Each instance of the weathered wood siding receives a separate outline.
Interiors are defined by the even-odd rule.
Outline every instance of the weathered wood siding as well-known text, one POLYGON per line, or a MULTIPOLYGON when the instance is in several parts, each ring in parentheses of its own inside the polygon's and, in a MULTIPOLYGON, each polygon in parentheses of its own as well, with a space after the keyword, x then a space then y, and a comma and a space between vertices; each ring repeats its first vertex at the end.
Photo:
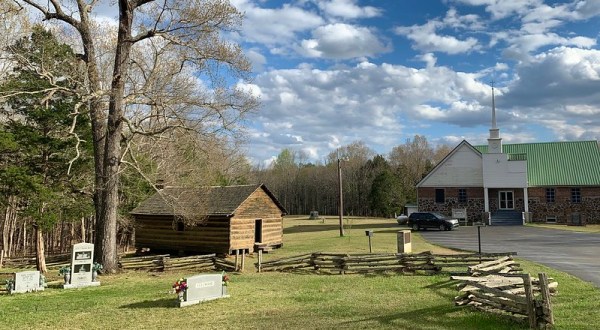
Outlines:
POLYGON ((136 248, 145 248, 167 250, 179 250, 203 252, 218 253, 227 253, 230 251, 229 219, 225 217, 210 217, 201 224, 194 226, 185 226, 184 231, 177 231, 177 225, 172 216, 158 216, 136 215, 135 228, 136 248))
POLYGON ((258 219, 262 220, 262 243, 269 245, 281 245, 283 240, 283 225, 282 212, 263 189, 258 189, 247 198, 236 211, 234 216, 231 220, 231 250, 240 249, 246 249, 253 250, 255 242, 255 224, 258 219))

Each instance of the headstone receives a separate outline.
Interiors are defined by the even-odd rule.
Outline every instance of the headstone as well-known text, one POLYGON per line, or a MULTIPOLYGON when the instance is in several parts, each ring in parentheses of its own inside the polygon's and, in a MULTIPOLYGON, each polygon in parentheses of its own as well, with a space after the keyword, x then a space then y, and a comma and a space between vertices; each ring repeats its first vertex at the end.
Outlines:
POLYGON ((213 274, 203 274, 192 276, 186 279, 188 289, 184 293, 184 301, 179 302, 179 307, 183 307, 200 303, 200 302, 229 297, 227 293, 227 287, 223 285, 223 274, 219 273, 213 274))
POLYGON ((318 211, 310 211, 309 221, 310 220, 315 220, 319 219, 319 215, 318 211))
POLYGON ((75 288, 100 285, 100 282, 92 282, 93 259, 94 245, 90 243, 80 243, 73 245, 71 263, 71 272, 70 283, 64 284, 64 288, 75 288))
POLYGON ((44 288, 40 280, 40 271, 26 271, 15 273, 14 278, 14 288, 9 293, 21 293, 37 291, 43 291, 44 288))

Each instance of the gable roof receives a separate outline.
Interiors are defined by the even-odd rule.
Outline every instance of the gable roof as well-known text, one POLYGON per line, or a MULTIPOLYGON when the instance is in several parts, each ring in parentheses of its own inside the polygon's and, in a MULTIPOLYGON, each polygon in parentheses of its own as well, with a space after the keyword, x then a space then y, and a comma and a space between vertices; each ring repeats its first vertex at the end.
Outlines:
POLYGON ((156 193, 144 201, 137 207, 130 212, 130 214, 137 215, 179 215, 182 213, 177 209, 190 210, 203 210, 204 215, 221 215, 232 216, 240 205, 253 193, 258 189, 262 189, 273 201, 283 214, 288 213, 285 209, 264 184, 255 184, 253 185, 217 186, 194 188, 167 187, 156 193))
POLYGON ((437 164, 434 167, 431 171, 416 184, 416 187, 421 187, 430 177, 434 175, 436 171, 440 168, 460 150, 463 146, 467 146, 475 154, 481 157, 481 152, 465 140, 460 143, 447 155, 437 164))
MULTIPOLYGON (((572 141, 566 142, 527 143, 519 144, 503 144, 503 153, 510 154, 526 154, 527 168, 528 186, 600 186, 600 147, 597 141, 572 141)), ((482 153, 487 153, 488 145, 474 146, 478 150, 482 153)))

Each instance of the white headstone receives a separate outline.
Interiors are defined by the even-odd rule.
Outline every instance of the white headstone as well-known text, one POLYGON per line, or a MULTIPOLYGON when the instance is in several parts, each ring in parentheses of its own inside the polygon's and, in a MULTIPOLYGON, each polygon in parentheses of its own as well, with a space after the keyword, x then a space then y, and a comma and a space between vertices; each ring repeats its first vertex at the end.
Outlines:
POLYGON ((15 273, 14 282, 14 288, 10 293, 20 293, 45 290, 44 289, 40 282, 40 271, 26 271, 24 272, 19 272, 15 273))
POLYGON ((226 289, 223 284, 223 274, 219 273, 214 274, 203 274, 190 277, 186 279, 187 287, 188 287, 184 295, 184 301, 179 304, 180 307, 196 304, 201 302, 220 298, 229 297, 226 293, 226 289))
POLYGON ((71 264, 71 272, 70 283, 64 285, 64 288, 72 288, 90 286, 96 286, 100 284, 99 282, 92 282, 93 259, 94 251, 94 244, 88 243, 79 243, 74 245, 73 244, 71 264))

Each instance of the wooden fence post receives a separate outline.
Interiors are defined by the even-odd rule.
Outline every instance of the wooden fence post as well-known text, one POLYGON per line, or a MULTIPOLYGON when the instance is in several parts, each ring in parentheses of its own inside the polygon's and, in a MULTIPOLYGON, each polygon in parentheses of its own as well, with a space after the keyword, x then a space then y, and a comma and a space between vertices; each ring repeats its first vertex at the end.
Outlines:
POLYGON ((160 259, 162 259, 162 271, 167 271, 170 265, 170 257, 168 256, 164 256, 160 259))
POLYGON ((523 276, 524 288, 526 297, 527 305, 527 311, 528 315, 529 325, 531 329, 536 329, 537 325, 537 319, 536 315, 535 302, 532 285, 531 277, 528 273, 523 276))
POLYGON ((4 250, 0 250, 0 268, 4 267, 3 266, 4 258, 4 250))
POLYGON ((546 328, 548 324, 553 325, 554 321, 551 303, 550 298, 550 292, 548 284, 548 279, 546 273, 539 273, 539 281, 540 289, 542 297, 542 308, 544 325, 546 328))
POLYGON ((259 247, 258 254, 258 270, 259 274, 261 272, 262 262, 262 254, 263 250, 260 248, 259 247))
POLYGON ((245 250, 242 250, 241 267, 241 272, 244 272, 245 266, 245 257, 246 253, 245 250))

